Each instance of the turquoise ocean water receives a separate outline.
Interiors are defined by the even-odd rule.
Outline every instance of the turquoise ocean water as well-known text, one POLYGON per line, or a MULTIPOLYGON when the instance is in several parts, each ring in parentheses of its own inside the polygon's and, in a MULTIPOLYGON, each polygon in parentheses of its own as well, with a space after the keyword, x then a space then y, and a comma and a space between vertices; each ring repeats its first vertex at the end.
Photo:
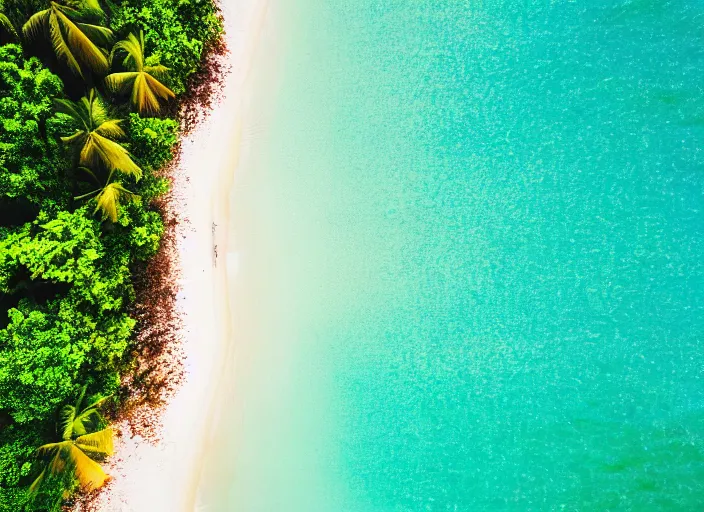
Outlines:
POLYGON ((252 104, 261 105, 260 121, 247 130, 246 171, 239 175, 233 195, 233 248, 239 252, 240 275, 233 286, 234 358, 221 392, 224 405, 204 475, 204 510, 255 512, 544 511, 704 511, 704 96, 704 3, 700 0, 567 1, 491 0, 275 0, 271 11, 277 25, 270 58, 263 52, 252 104))

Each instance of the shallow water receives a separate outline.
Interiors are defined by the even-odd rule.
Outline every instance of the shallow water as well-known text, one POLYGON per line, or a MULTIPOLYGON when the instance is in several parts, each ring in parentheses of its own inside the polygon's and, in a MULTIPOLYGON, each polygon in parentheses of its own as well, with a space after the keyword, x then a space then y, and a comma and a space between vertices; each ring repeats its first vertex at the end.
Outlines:
POLYGON ((203 492, 204 510, 256 512, 519 511, 570 510, 699 511, 704 505, 704 404, 702 337, 704 318, 703 134, 704 4, 700 0, 552 1, 276 0, 270 9, 276 26, 260 51, 242 169, 233 194, 233 248, 238 254, 239 273, 233 284, 235 341, 214 448, 208 455, 203 492))

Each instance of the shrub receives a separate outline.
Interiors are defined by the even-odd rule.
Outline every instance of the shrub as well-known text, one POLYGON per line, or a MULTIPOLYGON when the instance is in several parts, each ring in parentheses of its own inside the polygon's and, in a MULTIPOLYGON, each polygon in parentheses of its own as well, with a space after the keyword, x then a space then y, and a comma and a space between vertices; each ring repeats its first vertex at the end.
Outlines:
POLYGON ((179 126, 177 122, 171 119, 149 118, 144 118, 134 112, 129 118, 130 136, 132 143, 132 152, 144 170, 154 171, 169 163, 173 157, 174 149, 178 142, 178 132, 179 126))
POLYGON ((0 198, 27 198, 31 203, 40 204, 47 200, 55 204, 65 205, 69 197, 68 190, 62 178, 67 163, 65 151, 52 136, 64 122, 53 113, 52 98, 62 93, 63 85, 59 78, 51 73, 35 58, 25 59, 18 45, 0 46, 0 198))

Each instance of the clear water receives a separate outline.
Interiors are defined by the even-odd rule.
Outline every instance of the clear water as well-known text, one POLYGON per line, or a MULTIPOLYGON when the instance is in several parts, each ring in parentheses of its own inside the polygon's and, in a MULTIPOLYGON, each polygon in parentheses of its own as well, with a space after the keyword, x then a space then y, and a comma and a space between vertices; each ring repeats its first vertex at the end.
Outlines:
POLYGON ((271 6, 277 26, 271 67, 261 70, 253 104, 262 105, 233 197, 234 245, 240 253, 241 274, 235 286, 235 351, 218 430, 218 444, 207 460, 205 501, 209 510, 253 512, 535 511, 701 511, 704 507, 704 211, 704 95, 704 3, 700 0, 569 1, 493 0, 277 0, 271 6))

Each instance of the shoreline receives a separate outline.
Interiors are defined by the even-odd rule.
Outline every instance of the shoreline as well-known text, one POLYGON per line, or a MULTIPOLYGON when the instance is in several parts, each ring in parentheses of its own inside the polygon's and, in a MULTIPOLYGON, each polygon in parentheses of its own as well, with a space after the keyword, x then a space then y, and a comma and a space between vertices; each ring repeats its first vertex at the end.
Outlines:
MULTIPOLYGON (((177 220, 174 232, 173 276, 178 279, 176 305, 178 319, 182 322, 177 349, 183 356, 183 377, 159 409, 145 412, 148 418, 158 418, 157 425, 150 425, 149 435, 136 431, 128 418, 113 425, 120 435, 116 440, 116 454, 107 463, 110 483, 86 505, 78 505, 75 510, 96 510, 102 512, 190 512, 195 510, 202 457, 214 411, 215 394, 230 342, 227 253, 230 189, 238 163, 241 128, 241 109, 244 99, 244 87, 251 64, 251 55, 267 9, 267 0, 220 0, 219 4, 224 24, 223 44, 226 52, 214 58, 223 71, 220 86, 211 92, 208 105, 195 105, 201 114, 192 129, 182 135, 179 151, 170 174, 173 181, 168 214, 177 220)), ((182 125, 188 124, 193 119, 182 119, 182 125)))

